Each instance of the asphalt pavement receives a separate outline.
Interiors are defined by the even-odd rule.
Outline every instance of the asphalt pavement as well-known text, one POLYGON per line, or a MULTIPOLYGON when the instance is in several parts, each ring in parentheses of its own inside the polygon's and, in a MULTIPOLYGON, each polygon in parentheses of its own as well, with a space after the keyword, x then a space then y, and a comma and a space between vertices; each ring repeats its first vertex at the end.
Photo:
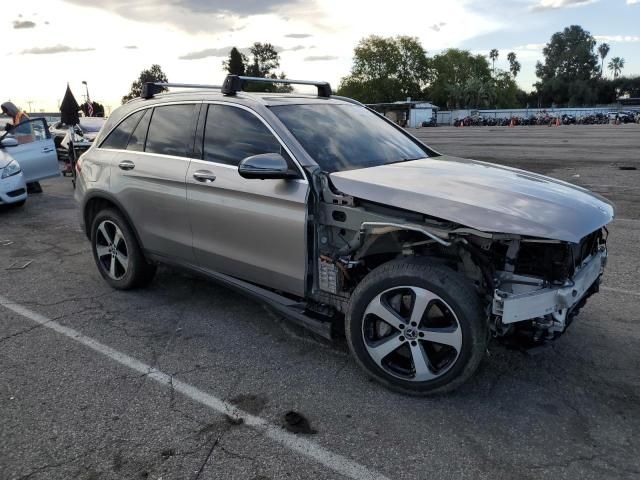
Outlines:
POLYGON ((640 166, 640 126, 612 131, 622 139, 618 157, 615 143, 608 142, 609 161, 580 161, 585 152, 572 150, 582 136, 610 139, 609 127, 560 127, 548 135, 565 135, 545 150, 539 127, 515 129, 420 129, 439 150, 507 163, 512 152, 526 152, 527 159, 513 154, 513 164, 549 173, 613 197, 622 207, 610 230, 610 259, 602 292, 591 299, 564 337, 533 355, 494 344, 476 375, 456 392, 433 398, 413 398, 395 394, 368 380, 348 355, 344 343, 324 344, 238 293, 163 266, 152 284, 144 290, 121 292, 110 289, 95 270, 88 241, 79 228, 70 179, 60 178, 43 182, 44 193, 30 196, 23 209, 0 209, 0 479, 243 479, 254 480, 355 478, 426 479, 631 479, 640 477, 640 248, 639 170, 619 170, 620 164, 640 166), (303 417, 293 428, 284 418, 292 410, 303 417), (536 147, 544 160, 535 165, 536 147))

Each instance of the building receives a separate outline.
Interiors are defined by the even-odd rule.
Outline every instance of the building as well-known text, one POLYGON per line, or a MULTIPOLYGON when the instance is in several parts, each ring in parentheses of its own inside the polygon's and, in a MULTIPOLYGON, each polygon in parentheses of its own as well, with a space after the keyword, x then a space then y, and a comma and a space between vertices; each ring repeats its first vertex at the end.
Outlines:
POLYGON ((418 128, 426 124, 435 123, 436 114, 438 107, 427 101, 413 101, 409 98, 405 101, 398 101, 390 103, 384 103, 368 104, 367 106, 377 111, 396 123, 402 126, 412 128, 418 128))

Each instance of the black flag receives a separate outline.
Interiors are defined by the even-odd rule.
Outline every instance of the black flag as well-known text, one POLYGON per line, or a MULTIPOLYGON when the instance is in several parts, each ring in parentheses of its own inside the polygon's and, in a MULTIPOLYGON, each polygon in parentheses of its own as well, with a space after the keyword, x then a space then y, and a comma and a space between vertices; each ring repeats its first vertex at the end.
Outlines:
POLYGON ((80 108, 70 89, 68 84, 64 97, 60 106, 61 116, 61 122, 65 124, 71 126, 79 124, 79 117, 78 112, 80 108))

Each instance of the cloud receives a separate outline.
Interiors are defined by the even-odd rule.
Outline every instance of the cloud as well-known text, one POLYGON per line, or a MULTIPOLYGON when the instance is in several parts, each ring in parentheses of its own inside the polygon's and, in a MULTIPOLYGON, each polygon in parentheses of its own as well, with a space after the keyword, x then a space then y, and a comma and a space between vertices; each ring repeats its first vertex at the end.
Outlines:
POLYGON ((311 34, 297 33, 293 33, 289 34, 286 34, 285 37, 287 38, 291 38, 300 39, 312 37, 312 35, 311 34))
POLYGON ((640 4, 640 0, 626 0, 627 5, 631 5, 640 4))
POLYGON ((52 54, 72 52, 83 52, 94 51, 96 48, 76 48, 58 44, 60 45, 45 47, 36 47, 24 50, 19 53, 23 55, 30 54, 52 54))
MULTIPOLYGON (((197 60, 212 57, 226 57, 233 47, 231 45, 226 47, 216 48, 212 48, 191 52, 178 57, 180 60, 197 60)), ((312 46, 296 45, 296 46, 285 48, 278 46, 273 46, 278 53, 289 51, 298 51, 306 49, 316 48, 312 46)), ((250 54, 250 47, 246 47, 242 48, 238 48, 239 52, 246 55, 250 54)))
POLYGON ((280 51, 297 51, 309 48, 313 48, 314 47, 309 47, 302 45, 297 45, 289 48, 287 48, 277 49, 280 51))
POLYGON ((340 57, 328 55, 317 55, 315 56, 308 56, 304 58, 304 60, 309 62, 316 61, 326 61, 335 60, 339 58, 340 57))
MULTIPOLYGON (((106 10, 131 20, 144 22, 169 23, 183 30, 191 32, 195 31, 220 32, 227 30, 238 17, 244 17, 255 15, 273 13, 287 6, 296 4, 301 0, 215 0, 173 0, 169 2, 165 0, 104 0, 90 6, 106 10)), ((87 0, 66 0, 69 2, 86 7, 87 0)))
POLYGON ((16 29, 25 29, 34 28, 37 24, 32 21, 24 20, 16 20, 14 21, 13 22, 13 28, 16 29))
MULTIPOLYGON (((197 13, 214 13, 221 14, 228 13, 243 16, 268 13, 272 11, 279 6, 294 3, 298 3, 294 0, 217 0, 213 2, 209 0, 174 0, 172 3, 181 8, 197 13)), ((166 3, 166 0, 155 0, 157 1, 141 0, 131 2, 131 0, 117 0, 117 3, 125 4, 136 3, 166 3)), ((105 3, 113 3, 108 1, 105 3)))
MULTIPOLYGON (((640 36, 634 35, 595 35, 594 38, 601 42, 640 42, 640 36)), ((638 1, 640 4, 640 0, 635 0, 638 1)))
POLYGON ((541 43, 531 43, 529 44, 522 45, 514 47, 514 50, 516 50, 539 51, 543 49, 546 45, 547 44, 541 43))
MULTIPOLYGON (((226 57, 229 53, 233 46, 226 46, 228 47, 216 48, 211 48, 198 51, 191 52, 186 54, 179 57, 178 58, 182 60, 196 60, 211 57, 226 57)), ((249 48, 237 48, 240 52, 245 54, 249 53, 249 48)))
POLYGON ((429 28, 437 32, 439 32, 440 31, 442 27, 446 26, 446 22, 441 22, 434 24, 431 26, 429 28))
POLYGON ((541 11, 553 9, 558 9, 570 7, 578 7, 586 5, 597 2, 599 0, 537 0, 536 3, 530 6, 530 11, 541 11))
POLYGON ((126 49, 138 49, 138 46, 136 45, 127 45, 123 47, 126 49))

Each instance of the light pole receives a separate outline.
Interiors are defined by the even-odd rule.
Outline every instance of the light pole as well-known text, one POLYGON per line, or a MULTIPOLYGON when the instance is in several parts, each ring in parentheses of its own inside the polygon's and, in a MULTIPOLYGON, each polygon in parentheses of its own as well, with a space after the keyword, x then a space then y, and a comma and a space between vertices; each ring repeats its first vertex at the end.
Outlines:
POLYGON ((86 81, 82 81, 82 84, 84 84, 86 89, 86 95, 88 105, 90 103, 90 99, 89 95, 88 86, 86 81))

